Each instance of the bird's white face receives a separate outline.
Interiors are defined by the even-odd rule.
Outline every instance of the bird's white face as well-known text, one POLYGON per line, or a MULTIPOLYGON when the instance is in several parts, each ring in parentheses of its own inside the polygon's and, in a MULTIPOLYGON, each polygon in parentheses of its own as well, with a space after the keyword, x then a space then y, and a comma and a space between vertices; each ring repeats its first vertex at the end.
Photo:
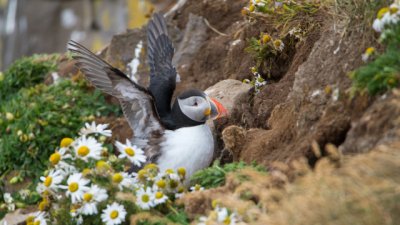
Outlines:
POLYGON ((183 114, 184 114, 189 118, 197 122, 204 122, 210 118, 212 114, 212 104, 208 97, 207 99, 201 96, 193 96, 188 98, 182 99, 178 99, 179 106, 183 114))

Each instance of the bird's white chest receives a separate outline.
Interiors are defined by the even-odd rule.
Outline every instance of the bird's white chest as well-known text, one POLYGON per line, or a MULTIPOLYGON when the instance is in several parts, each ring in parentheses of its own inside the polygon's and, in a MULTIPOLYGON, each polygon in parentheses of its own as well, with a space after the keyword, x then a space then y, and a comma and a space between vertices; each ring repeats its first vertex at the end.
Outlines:
POLYGON ((165 134, 166 141, 161 144, 161 155, 157 162, 162 172, 170 168, 175 170, 180 167, 184 167, 187 173, 186 177, 188 178, 195 172, 208 166, 211 162, 214 150, 214 143, 213 136, 210 129, 206 124, 193 127, 181 128, 174 131, 166 131, 165 134))

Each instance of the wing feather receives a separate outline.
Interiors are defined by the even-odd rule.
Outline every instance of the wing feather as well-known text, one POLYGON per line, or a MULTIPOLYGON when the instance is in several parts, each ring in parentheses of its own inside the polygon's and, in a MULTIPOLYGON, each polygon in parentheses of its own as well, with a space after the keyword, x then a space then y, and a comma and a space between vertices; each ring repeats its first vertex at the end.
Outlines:
POLYGON ((151 139, 152 140, 163 132, 163 128, 159 120, 154 103, 153 97, 149 91, 128 78, 123 72, 113 67, 81 45, 73 41, 70 41, 68 49, 73 53, 73 57, 77 62, 76 64, 86 76, 87 79, 97 88, 119 99, 121 107, 128 122, 134 133, 133 143, 146 150, 146 148, 151 148, 151 151, 146 151, 147 156, 150 158, 159 153, 154 151, 157 147, 148 145, 151 139))
POLYGON ((176 85, 177 73, 175 68, 172 64, 172 60, 174 53, 174 49, 171 41, 168 36, 167 26, 164 17, 160 14, 155 13, 151 21, 149 22, 147 30, 148 46, 148 60, 150 68, 150 80, 149 91, 153 94, 158 112, 161 118, 163 118, 170 114, 171 108, 170 108, 172 96, 176 85))

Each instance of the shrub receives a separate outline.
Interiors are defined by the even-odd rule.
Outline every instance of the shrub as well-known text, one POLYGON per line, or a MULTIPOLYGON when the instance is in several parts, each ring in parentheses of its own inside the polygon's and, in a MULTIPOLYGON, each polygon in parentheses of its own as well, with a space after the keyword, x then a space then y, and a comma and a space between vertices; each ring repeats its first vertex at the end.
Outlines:
POLYGON ((29 57, 22 58, 18 60, 10 66, 10 68, 1 75, 0 84, 0 101, 4 101, 12 96, 12 94, 16 92, 20 89, 24 87, 29 87, 33 86, 42 82, 47 74, 57 69, 57 62, 60 57, 57 53, 53 55, 36 55, 29 57))
POLYGON ((88 91, 86 83, 82 80, 77 83, 72 82, 68 80, 64 80, 54 85, 48 86, 41 84, 28 88, 24 88, 19 91, 8 101, 1 104, 0 109, 0 173, 3 174, 10 170, 21 170, 21 176, 32 176, 35 178, 45 169, 49 155, 57 147, 58 143, 55 137, 64 136, 68 137, 76 133, 83 122, 93 120, 95 116, 105 116, 111 113, 119 115, 120 111, 118 107, 107 104, 102 94, 98 91, 88 91))

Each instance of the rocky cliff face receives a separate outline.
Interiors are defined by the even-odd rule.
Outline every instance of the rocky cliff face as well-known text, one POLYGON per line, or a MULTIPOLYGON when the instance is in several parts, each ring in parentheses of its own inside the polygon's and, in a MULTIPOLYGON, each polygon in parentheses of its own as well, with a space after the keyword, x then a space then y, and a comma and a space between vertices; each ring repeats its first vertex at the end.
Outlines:
MULTIPOLYGON (((396 109, 379 110, 388 101, 394 97, 372 99, 364 96, 349 97, 350 80, 347 73, 360 66, 362 61, 360 56, 369 43, 369 39, 364 37, 366 32, 346 32, 346 22, 327 17, 326 10, 322 9, 312 16, 313 26, 303 38, 292 43, 288 42, 283 54, 277 60, 272 76, 257 95, 246 87, 231 100, 230 118, 220 121, 216 125, 217 136, 219 140, 219 153, 224 148, 232 152, 235 159, 250 162, 255 161, 266 166, 275 161, 289 162, 300 157, 306 157, 310 165, 314 165, 318 157, 312 151, 312 143, 322 147, 329 143, 339 146, 343 153, 364 152, 394 135, 390 130, 396 126, 392 119, 399 115, 396 109), (245 139, 230 138, 238 128, 245 139), (233 142, 223 144, 221 132, 227 128, 224 139, 233 142), (371 112, 376 120, 371 118, 371 112)), ((253 58, 245 50, 251 37, 258 36, 261 32, 270 33, 277 33, 276 29, 269 23, 261 20, 250 23, 240 14, 241 9, 246 5, 248 1, 189 1, 168 17, 170 32, 173 37, 177 51, 174 59, 182 81, 177 88, 177 93, 189 87, 205 89, 218 82, 227 79, 241 80, 252 77, 250 69, 255 63, 253 58)), ((141 62, 137 67, 137 79, 146 85, 147 79, 145 28, 138 30, 131 30, 124 34, 115 36, 109 47, 101 54, 114 65, 131 73, 130 66, 135 57, 141 62), (135 55, 139 48, 140 54, 135 55)), ((221 86, 219 92, 224 94, 229 87, 221 86)))

